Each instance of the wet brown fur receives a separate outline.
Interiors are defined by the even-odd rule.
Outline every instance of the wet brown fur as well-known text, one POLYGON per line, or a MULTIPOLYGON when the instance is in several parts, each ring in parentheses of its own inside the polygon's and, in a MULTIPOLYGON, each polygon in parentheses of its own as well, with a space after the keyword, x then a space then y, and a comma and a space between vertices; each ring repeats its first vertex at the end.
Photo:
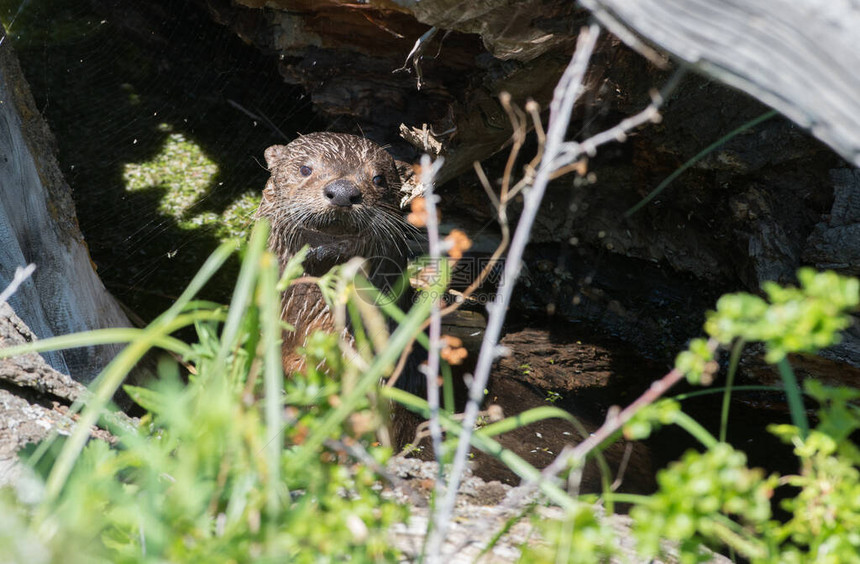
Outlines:
MULTIPOLYGON (((305 244, 311 247, 304 264, 305 276, 321 276, 333 267, 357 256, 368 259, 367 272, 375 272, 381 263, 390 272, 394 264, 400 271, 405 270, 408 250, 407 242, 414 230, 402 217, 398 203, 401 182, 394 159, 377 144, 358 136, 336 133, 312 133, 299 137, 287 145, 274 145, 264 152, 271 176, 266 185, 257 217, 266 217, 271 224, 269 247, 278 256, 282 268, 305 244), (361 201, 348 207, 332 205, 322 193, 326 186, 344 179, 359 188, 361 201), (302 167, 311 168, 311 174, 303 176, 302 167), (374 183, 374 177, 383 177, 384 182, 374 183)), ((285 370, 289 373, 302 368, 302 358, 294 351, 316 330, 335 331, 334 318, 317 285, 312 282, 292 285, 282 296, 282 319, 294 327, 295 332, 285 332, 282 352, 285 370)))

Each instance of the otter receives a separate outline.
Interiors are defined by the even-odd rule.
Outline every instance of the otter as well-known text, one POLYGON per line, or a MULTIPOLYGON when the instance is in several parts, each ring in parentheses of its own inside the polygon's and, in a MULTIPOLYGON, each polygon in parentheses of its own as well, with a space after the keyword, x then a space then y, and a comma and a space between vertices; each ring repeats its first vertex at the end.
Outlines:
MULTIPOLYGON (((418 231, 401 216, 399 204, 401 179, 395 159, 380 146, 365 138, 349 134, 320 132, 300 136, 288 144, 270 146, 264 154, 271 175, 265 187, 256 218, 267 218, 271 225, 268 246, 277 256, 282 268, 305 244, 310 248, 303 264, 305 276, 318 277, 354 257, 363 257, 372 283, 380 288, 405 271, 409 252, 408 243, 418 231)), ((296 348, 303 345, 310 334, 318 330, 331 332, 336 329, 333 315, 316 283, 297 283, 287 289, 282 296, 282 319, 293 326, 295 331, 284 332, 282 350, 284 368, 289 373, 302 369, 303 361, 296 348)), ((399 305, 406 305, 407 293, 402 293, 399 305)))
MULTIPOLYGON (((380 146, 362 137, 337 133, 312 133, 299 137, 288 144, 268 147, 265 156, 270 173, 256 217, 267 218, 271 225, 268 246, 277 256, 282 267, 306 244, 310 249, 303 264, 305 276, 320 277, 334 267, 358 256, 367 259, 370 281, 380 288, 391 281, 389 276, 403 274, 410 253, 408 243, 418 235, 417 229, 403 219, 399 206, 401 179, 396 160, 380 146)), ((289 287, 282 296, 282 318, 296 329, 284 332, 282 351, 284 368, 289 373, 302 370, 304 361, 296 351, 315 330, 336 331, 335 319, 316 283, 300 282, 289 287)), ((488 385, 489 397, 503 396, 514 414, 546 403, 545 393, 526 381, 518 374, 495 376, 488 385)), ((398 405, 393 405, 390 429, 393 446, 399 451, 410 441, 421 418, 398 405)), ((426 359, 426 351, 415 346, 396 385, 418 395, 426 393, 426 378, 417 367, 426 359)), ((516 451, 519 444, 527 449, 518 453, 528 460, 546 463, 546 451, 533 449, 534 439, 531 427, 510 432, 506 446, 516 451)), ((478 455, 472 470, 479 476, 516 483, 518 477, 491 456, 478 455)), ((569 441, 570 427, 566 421, 542 422, 541 430, 553 441, 569 441)), ((626 458, 625 447, 616 444, 605 453, 616 468, 626 458)), ((600 491, 600 481, 587 476, 582 491, 600 491)), ((647 474, 648 457, 634 450, 634 460, 640 460, 639 473, 647 474)), ((402 308, 409 303, 412 295, 408 289, 400 295, 399 304, 402 308)), ((465 388, 461 377, 454 377, 459 395, 463 397, 465 388)), ((432 448, 412 454, 423 458, 433 457, 432 448)), ((637 491, 641 488, 636 480, 628 479, 637 491)))

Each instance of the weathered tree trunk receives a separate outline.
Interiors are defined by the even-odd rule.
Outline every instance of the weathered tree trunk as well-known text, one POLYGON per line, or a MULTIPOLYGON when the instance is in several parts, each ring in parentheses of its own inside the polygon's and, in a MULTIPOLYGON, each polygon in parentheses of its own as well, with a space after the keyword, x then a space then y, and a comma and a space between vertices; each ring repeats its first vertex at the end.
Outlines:
POLYGON ((707 0, 581 0, 582 4, 591 10, 600 21, 629 40, 632 35, 623 31, 628 28, 705 74, 748 93, 781 113, 809 131, 855 165, 860 165, 860 52, 860 12, 855 3, 820 0, 723 0, 717 3, 707 0))
MULTIPOLYGON (((63 178, 54 155, 55 149, 53 137, 39 114, 9 43, 5 42, 0 49, 0 186, 0 287, 5 288, 12 279, 16 268, 35 262, 37 270, 10 299, 11 306, 40 339, 98 328, 130 326, 128 319, 98 278, 79 230, 69 187, 63 178)), ((45 357, 52 367, 85 383, 91 381, 118 351, 118 346, 97 346, 45 353, 45 357)))

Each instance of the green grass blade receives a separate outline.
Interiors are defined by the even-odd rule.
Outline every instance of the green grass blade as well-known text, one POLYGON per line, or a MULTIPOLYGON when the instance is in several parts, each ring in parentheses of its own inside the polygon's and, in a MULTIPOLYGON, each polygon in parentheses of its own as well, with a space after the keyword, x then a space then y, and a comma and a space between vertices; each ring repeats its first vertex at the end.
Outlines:
POLYGON ((686 162, 666 178, 653 190, 644 198, 624 213, 624 217, 628 218, 637 212, 656 197, 673 181, 684 172, 710 153, 718 147, 737 135, 771 118, 778 114, 775 110, 771 110, 741 125, 708 146, 686 162))
POLYGON ((799 430, 801 438, 806 438, 809 433, 809 424, 800 388, 794 373, 786 357, 783 357, 777 364, 778 369, 784 385, 792 422, 799 430))
MULTIPOLYGON (((497 458, 522 479, 535 483, 551 501, 566 509, 573 509, 576 505, 575 500, 557 484, 543 477, 540 471, 512 451, 506 449, 496 441, 489 437, 482 434, 471 434, 471 445, 488 454, 497 458)), ((426 401, 397 388, 382 388, 381 395, 402 404, 416 406, 421 414, 429 417, 429 406, 426 401)), ((440 421, 447 432, 458 438, 462 430, 460 423, 444 412, 440 412, 440 421)))
POLYGON ((685 430, 707 448, 711 448, 717 445, 719 441, 698 422, 681 410, 675 413, 673 422, 685 430))
MULTIPOLYGON (((678 402, 697 397, 725 393, 726 387, 714 387, 714 388, 699 390, 678 394, 670 397, 678 402)), ((763 391, 784 393, 784 388, 779 386, 755 385, 747 385, 743 386, 732 386, 732 392, 753 391, 763 391)))
MULTIPOLYGON (((504 419, 481 428, 474 433, 492 441, 491 437, 520 428, 538 421, 551 418, 559 418, 570 422, 577 430, 583 439, 589 435, 588 431, 577 418, 568 412, 556 407, 548 406, 541 406, 504 419)), ((426 400, 404 391, 386 387, 383 391, 384 396, 396 401, 405 407, 425 417, 429 417, 429 408, 426 400)), ((611 480, 611 470, 601 450, 595 449, 592 453, 600 471, 604 487, 608 491, 611 480)), ((504 457, 508 458, 510 454, 504 453, 504 457)))
MULTIPOLYGON (((0 358, 6 358, 24 354, 109 344, 126 343, 133 341, 143 335, 145 329, 131 328, 107 328, 75 333, 42 339, 21 345, 0 349, 0 358)), ((163 336, 156 340, 154 346, 182 355, 187 354, 191 349, 187 344, 175 338, 168 336, 163 336)))
MULTIPOLYGON (((506 418, 477 430, 476 434, 490 437, 516 429, 544 419, 557 418, 565 420, 572 424, 584 441, 589 435, 588 431, 578 419, 570 413, 559 408, 548 406, 540 406, 506 418)), ((601 449, 594 449, 592 453, 601 473, 601 479, 604 491, 609 491, 612 483, 612 472, 601 449)), ((612 508, 607 506, 608 511, 612 512, 612 508)))
POLYGON ((305 464, 310 457, 318 455, 320 448, 328 437, 354 409, 364 395, 377 385, 386 372, 398 359, 402 350, 407 346, 408 342, 420 332, 424 322, 428 315, 432 306, 432 300, 424 299, 417 302, 392 334, 387 347, 376 356, 366 372, 359 379, 351 393, 344 397, 337 408, 327 414, 322 422, 302 445, 302 453, 296 457, 295 462, 300 465, 305 464))
MULTIPOLYGON (((280 307, 272 307, 279 302, 279 293, 276 288, 278 281, 278 259, 268 251, 256 256, 259 260, 258 264, 260 285, 258 293, 258 306, 260 310, 264 364, 265 413, 266 427, 269 441, 266 447, 266 456, 268 473, 267 502, 267 510, 270 516, 270 523, 274 525, 280 507, 279 491, 282 487, 280 476, 280 456, 283 446, 283 421, 282 417, 284 380, 281 349, 280 307)), ((273 539, 275 531, 269 531, 273 539)))
POLYGON ((746 343, 742 338, 737 340, 732 349, 722 402, 720 423, 719 438, 720 442, 726 442, 728 421, 733 384, 739 362, 740 355, 746 343))
POLYGON ((42 508, 45 512, 58 497, 70 474, 77 458, 89 437, 91 427, 97 422, 102 411, 125 378, 136 364, 157 341, 169 334, 169 326, 184 309, 186 305, 227 260, 235 248, 235 244, 225 243, 220 246, 207 260, 175 303, 165 312, 144 329, 140 337, 131 343, 112 360, 98 378, 98 384, 88 404, 84 409, 78 422, 69 438, 65 443, 47 479, 42 508))
POLYGON ((261 220, 256 223, 252 231, 246 255, 242 263, 230 304, 229 312, 222 331, 216 364, 222 366, 226 364, 229 353, 236 345, 235 341, 248 306, 252 302, 261 266, 261 258, 265 250, 269 231, 267 222, 261 220))
POLYGON ((177 299, 175 303, 166 311, 153 321, 154 324, 162 320, 172 319, 180 312, 184 310, 194 297, 223 265, 236 249, 236 244, 233 242, 227 242, 220 245, 207 259, 187 287, 177 299))
POLYGON ((483 427, 476 431, 487 437, 491 437, 520 428, 538 421, 553 418, 563 419, 573 424, 580 433, 584 433, 587 437, 587 432, 581 424, 573 415, 568 412, 556 407, 546 406, 540 406, 506 418, 483 427))

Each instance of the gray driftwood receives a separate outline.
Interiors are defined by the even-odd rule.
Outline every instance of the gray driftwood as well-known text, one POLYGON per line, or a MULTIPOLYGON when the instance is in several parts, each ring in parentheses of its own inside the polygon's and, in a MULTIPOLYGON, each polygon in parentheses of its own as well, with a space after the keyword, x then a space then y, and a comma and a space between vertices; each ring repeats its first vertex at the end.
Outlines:
POLYGON ((725 0, 718 2, 703 0, 582 0, 581 4, 589 8, 604 25, 633 44, 631 30, 705 74, 746 92, 777 110, 811 132, 853 164, 860 165, 860 33, 860 11, 856 2, 816 0, 725 0))

